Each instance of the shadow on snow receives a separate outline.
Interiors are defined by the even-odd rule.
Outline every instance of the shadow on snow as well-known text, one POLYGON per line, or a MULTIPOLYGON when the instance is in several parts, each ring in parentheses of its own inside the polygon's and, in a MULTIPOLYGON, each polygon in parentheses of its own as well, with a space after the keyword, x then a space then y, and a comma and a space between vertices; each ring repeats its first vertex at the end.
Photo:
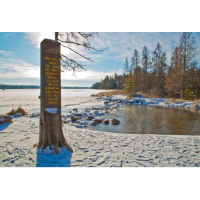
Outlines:
POLYGON ((37 150, 37 160, 36 167, 70 167, 71 165, 72 152, 69 151, 65 149, 61 148, 60 147, 60 152, 59 154, 53 153, 53 155, 49 149, 47 152, 46 148, 44 152, 40 149, 37 150))
POLYGON ((3 123, 5 124, 0 124, 0 131, 2 131, 9 127, 9 125, 13 124, 11 123, 3 123))

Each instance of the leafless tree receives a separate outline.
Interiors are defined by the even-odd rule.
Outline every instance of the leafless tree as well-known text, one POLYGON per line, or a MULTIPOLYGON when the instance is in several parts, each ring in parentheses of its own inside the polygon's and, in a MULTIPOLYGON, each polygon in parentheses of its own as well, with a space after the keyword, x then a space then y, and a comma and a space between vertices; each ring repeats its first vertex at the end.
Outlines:
POLYGON ((191 83, 195 81, 193 76, 197 74, 194 70, 197 69, 196 65, 197 63, 195 59, 197 54, 198 54, 198 48, 196 44, 195 39, 192 35, 192 33, 184 32, 181 36, 180 41, 178 46, 174 48, 171 59, 171 63, 170 68, 166 77, 166 83, 165 87, 168 93, 174 96, 179 94, 179 98, 183 99, 184 97, 184 93, 186 89, 191 87, 191 83))
POLYGON ((186 89, 186 84, 188 75, 187 74, 188 70, 194 65, 196 56, 199 52, 198 53, 198 48, 195 41, 195 38, 193 37, 191 32, 184 32, 181 37, 180 40, 179 49, 180 47, 180 56, 181 64, 180 62, 181 74, 181 99, 183 99, 184 90, 186 89))
MULTIPOLYGON (((78 52, 78 51, 73 48, 76 46, 83 47, 87 50, 92 50, 101 52, 105 50, 99 50, 91 46, 91 41, 97 33, 89 32, 55 32, 55 40, 59 42, 60 42, 62 47, 66 48, 75 53, 81 57, 89 61, 94 62, 94 61, 78 52)), ((73 70, 73 74, 74 73, 78 71, 86 70, 85 67, 87 65, 84 65, 78 62, 74 59, 68 57, 67 55, 61 54, 61 60, 63 64, 63 67, 68 70, 73 70)))

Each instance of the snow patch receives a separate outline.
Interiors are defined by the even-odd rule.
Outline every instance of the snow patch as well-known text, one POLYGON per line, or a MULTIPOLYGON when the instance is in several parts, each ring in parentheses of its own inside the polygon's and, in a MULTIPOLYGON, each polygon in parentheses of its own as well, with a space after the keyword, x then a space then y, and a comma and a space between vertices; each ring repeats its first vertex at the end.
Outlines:
POLYGON ((59 109, 57 108, 46 108, 45 110, 50 113, 55 114, 59 113, 59 109))

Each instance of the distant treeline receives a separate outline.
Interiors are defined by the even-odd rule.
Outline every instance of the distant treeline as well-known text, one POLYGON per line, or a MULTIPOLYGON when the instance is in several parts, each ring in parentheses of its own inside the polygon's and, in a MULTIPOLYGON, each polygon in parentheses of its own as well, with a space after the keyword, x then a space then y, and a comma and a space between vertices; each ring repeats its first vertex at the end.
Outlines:
POLYGON ((107 75, 103 80, 102 78, 101 82, 94 83, 91 88, 92 89, 123 89, 124 84, 126 79, 126 74, 124 73, 123 75, 119 75, 116 73, 114 73, 114 76, 109 76, 107 75))
MULTIPOLYGON (((0 84, 0 89, 40 89, 40 86, 30 85, 14 85, 0 84)), ((60 88, 65 89, 91 89, 91 87, 67 87, 63 86, 60 88)))
POLYGON ((133 89, 135 93, 140 92, 152 95, 152 96, 167 97, 186 99, 191 99, 200 98, 200 70, 199 63, 197 62, 199 55, 199 48, 196 44, 195 39, 192 35, 192 33, 184 32, 181 37, 178 43, 177 41, 177 46, 173 46, 172 49, 171 56, 169 64, 167 64, 167 59, 166 54, 159 42, 157 44, 155 50, 151 52, 146 46, 143 47, 141 53, 136 49, 134 51, 129 63, 128 57, 126 57, 124 65, 124 74, 120 75, 114 74, 114 76, 107 76, 100 82, 93 84, 92 89, 120 89, 124 88, 125 83, 128 76, 131 72, 134 83, 133 89))

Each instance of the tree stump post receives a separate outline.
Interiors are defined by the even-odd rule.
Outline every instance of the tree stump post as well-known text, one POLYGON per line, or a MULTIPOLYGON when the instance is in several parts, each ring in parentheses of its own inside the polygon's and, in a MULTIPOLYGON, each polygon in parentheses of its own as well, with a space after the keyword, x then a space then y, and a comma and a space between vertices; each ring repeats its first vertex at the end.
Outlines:
POLYGON ((65 146, 68 150, 73 152, 73 150, 66 140, 63 134, 62 128, 61 115, 61 88, 60 65, 60 43, 56 41, 52 40, 44 39, 41 43, 41 56, 40 87, 41 85, 40 94, 40 121, 39 128, 40 126, 39 135, 39 139, 38 148, 46 149, 44 148, 48 147, 51 149, 55 149, 55 153, 59 153, 59 147, 65 146))

